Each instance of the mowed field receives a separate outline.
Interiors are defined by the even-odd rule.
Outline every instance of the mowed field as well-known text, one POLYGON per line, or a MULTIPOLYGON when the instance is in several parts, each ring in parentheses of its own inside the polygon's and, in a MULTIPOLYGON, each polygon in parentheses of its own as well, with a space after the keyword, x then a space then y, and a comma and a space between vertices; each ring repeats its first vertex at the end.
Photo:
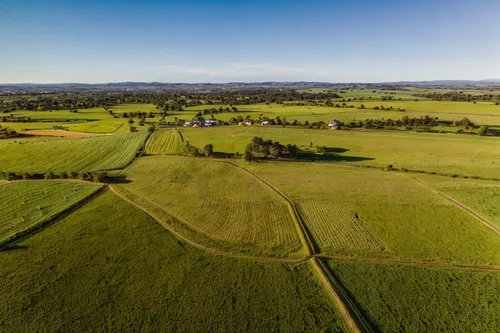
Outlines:
POLYGON ((315 240, 324 254, 381 257, 406 260, 429 261, 476 264, 500 264, 500 236, 476 219, 444 198, 413 181, 402 173, 337 166, 325 163, 251 163, 244 166, 273 184, 289 196, 297 205, 305 222, 310 229, 315 240))
POLYGON ((179 157, 142 157, 124 171, 127 184, 112 185, 118 189, 142 198, 148 206, 156 206, 177 219, 190 229, 205 237, 226 243, 237 249, 239 248, 257 251, 265 251, 271 254, 286 254, 300 249, 300 241, 293 221, 285 201, 276 194, 247 174, 236 167, 227 163, 200 159, 190 159, 179 157))
POLYGON ((109 192, 101 195, 71 215, 19 244, 24 249, 0 253, 0 300, 0 326, 3 332, 43 332, 162 331, 183 331, 187 332, 218 331, 347 332, 345 323, 314 276, 309 264, 291 265, 267 263, 209 255, 178 241, 152 219, 109 192))
POLYGON ((145 147, 146 154, 176 154, 181 153, 183 148, 184 142, 182 134, 180 130, 176 129, 165 129, 163 130, 158 130, 153 133, 151 137, 148 141, 145 147))
POLYGON ((54 215, 81 200, 87 197, 98 189, 98 185, 69 182, 43 181, 21 181, 0 185, 0 244, 7 239, 50 218, 54 215))
POLYGON ((82 172, 115 169, 124 167, 133 159, 147 137, 145 133, 132 133, 83 139, 51 139, 43 140, 21 139, 0 140, 0 171, 21 173, 25 172, 36 173, 52 172, 56 173, 67 172, 82 172))
POLYGON ((500 325, 500 272, 461 269, 427 268, 415 266, 336 262, 329 262, 334 274, 340 281, 377 332, 497 332, 500 325))
POLYGON ((329 158, 325 161, 339 162, 357 165, 370 165, 384 167, 390 164, 397 168, 403 168, 434 172, 453 173, 496 178, 500 173, 500 148, 497 138, 449 134, 440 134, 397 132, 376 132, 338 131, 309 129, 253 127, 245 127, 236 126, 219 128, 187 128, 183 130, 185 140, 198 147, 202 147, 209 142, 214 146, 214 151, 227 153, 244 152, 246 146, 254 136, 258 136, 285 144, 291 143, 296 144, 302 149, 308 149, 312 142, 313 148, 318 145, 327 147, 328 151, 336 152, 336 156, 329 158))

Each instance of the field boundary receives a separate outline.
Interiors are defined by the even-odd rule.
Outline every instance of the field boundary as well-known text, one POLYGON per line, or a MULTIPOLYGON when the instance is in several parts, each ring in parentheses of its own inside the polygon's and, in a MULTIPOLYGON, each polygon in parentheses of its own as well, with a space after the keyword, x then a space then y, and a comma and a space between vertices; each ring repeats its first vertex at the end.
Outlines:
POLYGON ((57 222, 58 221, 74 212, 86 204, 94 199, 101 194, 107 189, 106 184, 95 190, 95 191, 66 208, 50 216, 46 219, 24 230, 20 231, 13 235, 0 242, 0 252, 12 244, 28 238, 34 234, 57 222))
POLYGON ((218 255, 235 258, 244 259, 267 262, 296 263, 302 263, 306 262, 310 259, 309 257, 297 258, 285 258, 273 257, 253 256, 249 256, 237 254, 220 250, 200 244, 182 235, 162 220, 145 208, 137 204, 131 200, 127 198, 114 189, 110 184, 108 187, 113 194, 137 208, 146 214, 167 230, 173 235, 180 240, 206 253, 211 254, 218 255))
POLYGON ((489 266, 473 265, 461 264, 433 262, 418 261, 408 260, 395 260, 379 258, 375 258, 339 256, 332 256, 326 255, 318 254, 313 256, 320 259, 336 261, 353 262, 359 262, 371 264, 401 265, 405 265, 418 266, 432 268, 441 268, 464 269, 469 269, 489 271, 500 271, 500 266, 489 266))
POLYGON ((363 327, 363 331, 371 332, 370 326, 366 324, 365 320, 360 314, 354 303, 348 298, 346 293, 334 278, 324 266, 318 258, 314 257, 317 248, 307 227, 303 221, 293 201, 276 187, 249 170, 232 162, 226 161, 221 162, 227 163, 239 168, 251 175, 257 180, 272 190, 285 200, 288 204, 290 213, 295 223, 301 239, 312 261, 312 265, 321 280, 324 287, 344 317, 347 324, 353 333, 358 333, 362 332, 359 322, 361 322, 363 327), (352 314, 359 318, 355 320, 352 314))
POLYGON ((423 187, 435 193, 444 198, 452 203, 458 208, 464 211, 473 217, 484 225, 492 230, 500 236, 500 228, 491 222, 487 219, 483 217, 470 208, 466 206, 457 200, 442 192, 417 179, 410 177, 406 176, 406 178, 410 179, 418 184, 423 187))

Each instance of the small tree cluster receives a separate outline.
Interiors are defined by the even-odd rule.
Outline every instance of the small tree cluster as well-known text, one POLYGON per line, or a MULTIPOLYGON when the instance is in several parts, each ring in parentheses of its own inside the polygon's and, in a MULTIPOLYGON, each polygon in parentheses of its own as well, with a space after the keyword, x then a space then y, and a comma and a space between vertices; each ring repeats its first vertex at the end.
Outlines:
POLYGON ((274 142, 271 140, 265 140, 260 137, 254 137, 251 142, 247 145, 244 156, 245 160, 249 161, 256 157, 266 157, 270 155, 276 157, 280 157, 286 155, 290 158, 295 158, 299 150, 297 146, 291 144, 283 145, 278 142, 274 142))
POLYGON ((0 180, 6 180, 10 181, 17 180, 22 180, 51 179, 77 179, 96 182, 104 182, 107 177, 107 173, 103 171, 97 171, 95 172, 79 172, 81 173, 74 172, 66 173, 68 172, 63 172, 59 174, 55 174, 52 172, 48 172, 44 174, 40 173, 25 173, 19 174, 12 172, 0 172, 0 180))

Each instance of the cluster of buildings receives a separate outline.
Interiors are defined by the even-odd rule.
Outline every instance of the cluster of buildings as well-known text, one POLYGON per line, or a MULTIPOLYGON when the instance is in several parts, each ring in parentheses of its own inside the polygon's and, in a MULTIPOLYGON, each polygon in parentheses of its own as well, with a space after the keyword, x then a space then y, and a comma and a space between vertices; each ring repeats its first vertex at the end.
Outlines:
POLYGON ((183 126, 186 127, 210 127, 216 125, 216 121, 214 120, 206 120, 204 121, 197 121, 185 122, 183 126))

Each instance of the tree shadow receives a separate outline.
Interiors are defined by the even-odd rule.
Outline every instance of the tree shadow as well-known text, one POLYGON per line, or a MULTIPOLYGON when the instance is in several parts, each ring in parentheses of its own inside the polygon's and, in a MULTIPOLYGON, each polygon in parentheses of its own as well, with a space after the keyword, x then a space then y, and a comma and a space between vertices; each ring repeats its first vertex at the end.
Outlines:
POLYGON ((344 162, 357 162, 370 160, 374 160, 374 158, 357 156, 351 156, 341 155, 334 153, 324 152, 326 153, 317 153, 306 151, 300 151, 296 158, 297 160, 304 161, 321 161, 344 162))
POLYGON ((132 181, 126 178, 126 175, 117 175, 117 176, 110 178, 108 183, 111 184, 128 184, 132 182, 132 181))
POLYGON ((2 248, 0 248, 0 252, 8 252, 18 250, 24 250, 28 248, 27 246, 18 245, 14 244, 10 245, 8 245, 2 248))
POLYGON ((349 149, 337 147, 326 147, 325 152, 328 153, 344 153, 348 151, 349 151, 349 149))
POLYGON ((224 159, 225 158, 233 158, 235 154, 231 153, 221 152, 212 152, 212 156, 215 158, 220 158, 224 159))

